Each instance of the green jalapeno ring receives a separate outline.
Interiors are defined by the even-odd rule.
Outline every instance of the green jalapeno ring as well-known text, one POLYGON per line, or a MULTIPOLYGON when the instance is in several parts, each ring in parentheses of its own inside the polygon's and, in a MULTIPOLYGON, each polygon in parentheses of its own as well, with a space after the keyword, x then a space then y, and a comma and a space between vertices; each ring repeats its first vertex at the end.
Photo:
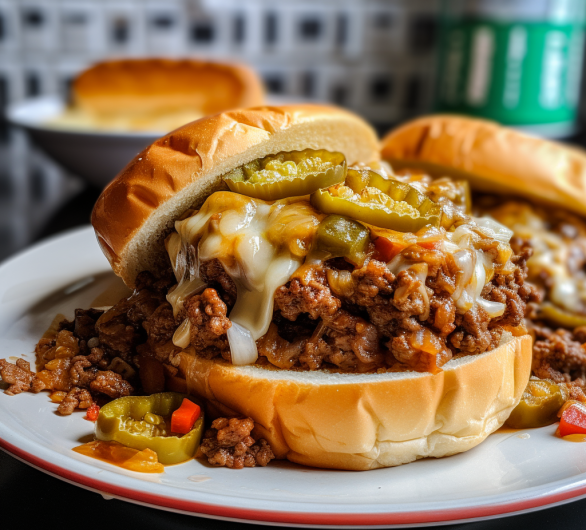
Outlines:
POLYGON ((170 417, 174 410, 179 408, 184 398, 197 402, 192 396, 173 392, 167 392, 144 396, 132 396, 115 399, 101 408, 95 427, 95 434, 97 439, 107 441, 116 441, 126 446, 141 450, 148 448, 156 452, 160 463, 168 465, 183 462, 193 457, 200 443, 204 428, 203 410, 190 432, 182 436, 151 436, 130 432, 125 427, 125 422, 128 417, 135 421, 140 421, 149 413, 166 417, 170 417))
POLYGON ((538 319, 542 319, 552 324, 569 329, 574 329, 577 327, 586 326, 586 316, 584 315, 574 314, 563 309, 551 303, 543 303, 538 310, 538 319))
POLYGON ((386 207, 372 203, 352 201, 345 198, 333 196, 328 190, 319 189, 311 195, 310 202, 316 209, 328 214, 337 214, 376 226, 402 232, 415 232, 427 225, 439 226, 441 214, 441 208, 425 196, 421 201, 420 193, 409 186, 397 182, 402 191, 393 194, 397 197, 403 196, 407 200, 399 199, 393 199, 399 203, 394 211, 386 207), (404 202, 418 211, 417 217, 400 211, 400 202, 404 202), (411 190, 404 190, 402 186, 407 186, 411 190))
POLYGON ((296 158, 303 153, 308 153, 307 160, 318 157, 323 158, 333 165, 325 169, 292 176, 281 175, 274 179, 256 182, 252 181, 258 171, 264 170, 265 160, 275 160, 272 156, 245 165, 232 171, 222 178, 231 191, 244 195, 268 201, 297 196, 309 195, 318 189, 331 186, 343 182, 346 177, 347 167, 343 153, 309 149, 304 151, 295 151, 281 154, 276 156, 283 158, 285 162, 293 161, 297 164, 296 158))
POLYGON ((437 206, 432 200, 412 186, 408 184, 396 180, 386 179, 374 171, 366 169, 359 169, 349 168, 347 174, 346 181, 346 185, 352 189, 355 193, 360 193, 367 187, 374 187, 391 197, 394 201, 407 203, 420 211, 420 214, 425 215, 433 206, 437 206))
POLYGON ((531 379, 528 384, 518 405, 514 408, 506 422, 509 427, 522 429, 523 428, 536 428, 550 425, 558 421, 557 413, 564 403, 566 397, 561 387, 552 381, 531 379))

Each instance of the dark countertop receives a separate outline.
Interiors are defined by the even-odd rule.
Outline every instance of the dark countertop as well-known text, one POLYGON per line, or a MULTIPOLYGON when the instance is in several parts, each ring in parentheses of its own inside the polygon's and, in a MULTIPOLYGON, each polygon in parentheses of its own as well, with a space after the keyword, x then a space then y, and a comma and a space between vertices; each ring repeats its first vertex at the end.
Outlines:
MULTIPOLYGON (((176 529, 217 529, 250 528, 250 525, 207 519, 162 511, 112 499, 107 501, 99 494, 85 490, 50 476, 27 465, 0 451, 0 520, 8 529, 15 524, 50 527, 58 524, 62 528, 83 526, 87 530, 124 526, 146 530, 164 527, 176 529)), ((447 526, 444 527, 471 530, 503 530, 523 528, 534 530, 549 530, 562 526, 566 530, 580 530, 586 527, 586 499, 526 514, 485 521, 447 526)), ((100 191, 74 180, 68 187, 67 199, 49 212, 29 239, 36 241, 70 228, 88 223, 91 209, 100 191)), ((2 188, 2 174, 0 174, 0 200, 7 190, 2 188)), ((574 138, 574 143, 584 144, 584 138, 574 138)), ((257 528, 274 528, 256 524, 257 528)), ((39 187, 34 178, 31 185, 39 187)), ((0 229, 0 244, 2 234, 0 229)))

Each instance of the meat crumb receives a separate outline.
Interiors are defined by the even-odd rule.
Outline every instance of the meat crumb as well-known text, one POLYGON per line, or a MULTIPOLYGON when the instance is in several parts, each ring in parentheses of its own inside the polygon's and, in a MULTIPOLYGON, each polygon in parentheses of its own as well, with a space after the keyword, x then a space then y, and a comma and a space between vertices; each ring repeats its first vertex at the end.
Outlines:
POLYGON ((74 387, 65 397, 58 406, 58 413, 62 415, 71 415, 76 408, 83 409, 89 408, 94 402, 89 391, 85 389, 77 387, 74 387))
POLYGON ((235 418, 218 418, 212 422, 211 428, 207 430, 202 441, 200 448, 210 464, 219 467, 223 466, 235 469, 241 469, 245 467, 265 466, 275 457, 267 441, 263 439, 256 441, 249 435, 254 427, 254 421, 250 418, 239 419, 235 418))
POLYGON ((0 359, 0 376, 4 382, 10 385, 4 392, 8 395, 16 395, 30 390, 34 375, 30 369, 30 363, 22 359, 17 359, 15 364, 10 363, 3 359, 0 359))

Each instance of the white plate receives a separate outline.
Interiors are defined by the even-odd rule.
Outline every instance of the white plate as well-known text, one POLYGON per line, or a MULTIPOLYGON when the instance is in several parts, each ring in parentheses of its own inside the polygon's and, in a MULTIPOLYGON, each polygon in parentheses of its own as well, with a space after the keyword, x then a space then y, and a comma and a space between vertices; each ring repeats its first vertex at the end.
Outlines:
MULTIPOLYGON (((564 442, 554 437, 555 426, 527 431, 496 433, 470 452, 442 459, 423 460, 400 467, 364 472, 348 472, 311 469, 283 462, 274 462, 266 468, 245 469, 240 471, 210 467, 197 460, 166 468, 165 474, 152 476, 129 472, 70 451, 94 428, 79 412, 67 417, 58 416, 46 393, 36 395, 28 393, 13 397, 0 393, 0 446, 22 460, 57 477, 106 495, 159 508, 208 517, 286 525, 383 527, 433 524, 485 519, 534 510, 586 496, 586 444, 564 442)), ((34 344, 59 311, 71 318, 75 307, 88 307, 98 294, 117 282, 96 243, 90 227, 76 230, 38 245, 6 262, 0 268, 0 357, 11 358, 21 356, 34 363, 34 344)))
POLYGON ((88 131, 56 127, 45 122, 60 115, 64 111, 65 104, 60 98, 53 96, 43 96, 22 101, 9 106, 6 113, 8 120, 13 124, 24 128, 41 148, 65 168, 80 177, 101 188, 108 184, 125 166, 136 155, 166 132, 124 132, 88 131))

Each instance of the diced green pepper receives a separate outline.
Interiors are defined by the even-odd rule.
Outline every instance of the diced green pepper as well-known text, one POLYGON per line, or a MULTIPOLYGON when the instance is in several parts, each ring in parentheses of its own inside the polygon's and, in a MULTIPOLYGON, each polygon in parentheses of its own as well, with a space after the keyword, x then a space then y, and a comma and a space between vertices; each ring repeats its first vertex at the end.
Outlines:
POLYGON ((565 397, 560 386, 551 381, 531 379, 528 384, 518 405, 513 410, 506 423, 510 427, 519 429, 540 427, 552 424, 558 421, 557 413, 565 401, 565 397))
POLYGON ((223 177, 230 190, 248 196, 269 201, 288 197, 308 195, 320 188, 331 186, 344 181, 346 174, 346 161, 343 153, 307 149, 302 151, 283 152, 276 155, 271 155, 251 162, 233 170, 223 177))
POLYGON ((193 397, 173 392, 165 392, 149 396, 127 397, 118 398, 103 406, 100 410, 95 429, 96 436, 99 440, 114 441, 126 446, 141 450, 148 448, 156 452, 160 463, 165 464, 175 464, 189 459, 193 457, 200 443, 204 427, 203 413, 195 423, 190 432, 181 436, 172 435, 166 426, 165 418, 170 418, 173 412, 180 407, 184 398, 197 402, 193 397))
POLYGON ((351 219, 338 215, 329 215, 318 226, 314 248, 320 252, 324 252, 334 257, 343 257, 355 265, 361 266, 366 258, 366 252, 370 239, 370 231, 360 223, 351 219))

